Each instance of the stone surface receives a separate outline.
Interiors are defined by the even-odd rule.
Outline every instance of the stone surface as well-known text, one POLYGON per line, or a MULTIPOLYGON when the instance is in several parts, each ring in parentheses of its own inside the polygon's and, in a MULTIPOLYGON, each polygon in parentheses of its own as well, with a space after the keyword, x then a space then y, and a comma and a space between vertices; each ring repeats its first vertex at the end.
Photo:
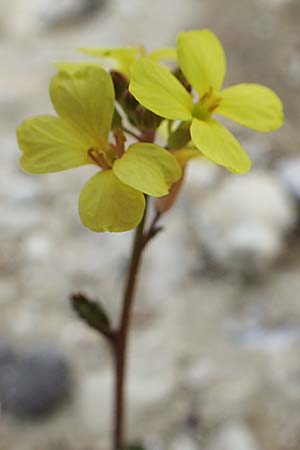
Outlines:
POLYGON ((203 199, 199 201, 199 207, 193 209, 193 222, 195 233, 209 256, 216 263, 225 269, 253 274, 262 272, 268 269, 284 250, 284 240, 287 234, 295 227, 297 219, 295 206, 284 187, 276 178, 261 172, 254 172, 240 177, 227 177, 203 199))
POLYGON ((208 450, 260 450, 256 442, 255 438, 248 427, 242 423, 230 423, 226 424, 214 433, 214 436, 210 440, 208 446, 208 450))
POLYGON ((279 178, 286 187, 289 192, 293 195, 295 199, 299 202, 300 198, 300 158, 296 157, 286 159, 280 162, 277 167, 277 172, 279 178))
POLYGON ((2 399, 3 411, 11 414, 21 419, 32 419, 44 417, 53 412, 60 406, 68 402, 72 391, 72 383, 70 370, 64 358, 55 350, 48 348, 41 348, 21 356, 14 360, 12 355, 7 355, 2 382, 2 399))
POLYGON ((62 0, 54 4, 48 0, 40 0, 38 11, 39 15, 48 28, 60 26, 70 25, 91 16, 104 7, 106 0, 62 0))
MULTIPOLYGON (((68 303, 69 292, 83 290, 93 298, 100 298, 116 324, 131 237, 130 233, 115 235, 95 235, 82 228, 77 213, 78 193, 93 171, 87 168, 42 176, 29 176, 19 171, 15 129, 22 119, 35 114, 54 113, 46 91, 55 61, 87 59, 73 50, 78 47, 138 45, 142 43, 149 49, 174 44, 177 31, 182 29, 208 27, 216 32, 224 44, 228 63, 225 86, 245 81, 266 84, 283 98, 287 120, 284 128, 274 133, 254 133, 226 120, 228 127, 242 143, 255 164, 249 177, 237 177, 207 162, 191 165, 187 175, 188 184, 181 193, 176 209, 163 219, 166 229, 151 245, 142 270, 133 318, 129 388, 130 411, 128 417, 130 438, 145 438, 150 450, 181 449, 215 450, 231 444, 230 450, 254 448, 260 450, 299 450, 300 359, 299 354, 299 288, 300 259, 298 231, 292 229, 299 216, 294 213, 293 200, 298 208, 297 154, 299 146, 299 44, 297 40, 300 14, 299 0, 226 0, 226 15, 219 1, 175 0, 110 0, 97 9, 96 2, 85 0, 11 0, 0 4, 0 55, 3 62, 0 73, 0 338, 19 349, 17 360, 41 342, 60 349, 72 363, 78 383, 74 401, 42 421, 19 421, 4 412, 1 417, 0 448, 7 450, 96 450, 109 448, 111 397, 111 357, 104 343, 73 316, 68 303), (289 165, 288 184, 278 169, 278 158, 289 165), (248 280, 243 275, 251 273, 265 276, 248 280)), ((16 360, 5 354, 8 375, 4 382, 14 382, 16 360)))

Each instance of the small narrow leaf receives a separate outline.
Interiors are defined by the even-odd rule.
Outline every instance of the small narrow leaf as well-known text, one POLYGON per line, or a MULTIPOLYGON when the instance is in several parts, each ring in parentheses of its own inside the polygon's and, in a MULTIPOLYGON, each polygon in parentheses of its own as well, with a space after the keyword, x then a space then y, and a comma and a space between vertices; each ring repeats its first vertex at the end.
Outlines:
POLYGON ((85 322, 92 328, 96 330, 105 335, 110 335, 111 331, 110 321, 107 314, 102 305, 95 301, 90 299, 81 293, 71 295, 71 301, 73 308, 79 317, 85 322))

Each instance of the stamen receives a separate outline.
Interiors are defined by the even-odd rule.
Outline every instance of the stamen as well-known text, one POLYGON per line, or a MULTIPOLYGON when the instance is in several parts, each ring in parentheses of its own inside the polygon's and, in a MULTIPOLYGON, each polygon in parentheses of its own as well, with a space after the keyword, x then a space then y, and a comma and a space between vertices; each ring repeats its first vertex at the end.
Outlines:
POLYGON ((117 128, 113 130, 113 133, 116 144, 114 147, 119 158, 124 154, 125 150, 125 146, 126 138, 121 128, 117 128))
POLYGON ((110 163, 109 163, 105 157, 104 153, 99 151, 97 148, 91 148, 88 150, 88 154, 95 163, 103 169, 110 169, 111 167, 110 163))
POLYGON ((200 100, 200 103, 205 110, 206 110, 208 114, 210 114, 217 108, 221 101, 221 97, 216 95, 216 93, 214 92, 212 87, 209 87, 209 89, 203 96, 200 100))
POLYGON ((208 92, 206 92, 203 96, 200 101, 201 103, 205 103, 206 99, 207 99, 211 96, 212 92, 212 88, 210 85, 208 92))
POLYGON ((208 112, 211 113, 219 106, 219 105, 221 101, 221 99, 217 100, 216 101, 216 102, 210 106, 209 105, 208 112))

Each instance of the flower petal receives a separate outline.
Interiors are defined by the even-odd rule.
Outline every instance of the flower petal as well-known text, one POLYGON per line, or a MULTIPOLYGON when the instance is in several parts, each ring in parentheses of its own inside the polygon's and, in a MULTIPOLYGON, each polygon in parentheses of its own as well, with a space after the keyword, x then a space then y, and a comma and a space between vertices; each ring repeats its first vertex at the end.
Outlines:
POLYGON ((196 158, 202 157, 202 155, 198 149, 186 147, 179 150, 172 151, 172 154, 176 159, 182 168, 183 169, 184 169, 189 161, 196 158))
POLYGON ((87 62, 89 63, 83 62, 78 62, 62 61, 58 61, 54 63, 55 68, 60 72, 66 72, 70 74, 71 75, 75 74, 80 68, 91 67, 101 67, 99 63, 97 62, 87 62))
POLYGON ((131 66, 131 80, 129 89, 133 96, 146 108, 162 117, 175 120, 188 120, 192 118, 193 103, 190 95, 176 78, 168 69, 146 58, 141 58, 131 66))
POLYGON ((247 83, 233 86, 226 89, 221 92, 222 99, 219 105, 214 111, 214 113, 220 114, 241 124, 249 128, 259 131, 270 131, 279 128, 283 122, 283 109, 281 101, 275 93, 270 89, 264 86, 257 84, 245 84, 247 83))
POLYGON ((226 61, 223 48, 219 40, 215 34, 205 28, 204 30, 195 30, 179 33, 177 39, 177 48, 179 64, 182 71, 186 78, 198 93, 200 97, 208 91, 210 87, 218 91, 222 85, 225 76, 226 68, 226 61))
POLYGON ((96 174, 86 183, 81 192, 79 200, 79 214, 84 225, 91 230, 97 232, 103 232, 107 231, 114 232, 122 232, 135 228, 142 219, 145 207, 145 199, 143 194, 124 184, 116 177, 112 170, 106 170, 96 174))
POLYGON ((149 53, 149 57, 151 60, 156 62, 162 60, 167 60, 176 61, 177 57, 177 55, 176 48, 172 47, 167 47, 163 48, 160 48, 153 51, 149 53))
POLYGON ((127 184, 133 188, 152 196, 159 197, 167 194, 171 185, 181 177, 182 171, 176 159, 166 150, 154 144, 146 143, 138 143, 130 146, 125 154, 118 160, 114 163, 113 168, 114 173, 122 182, 127 184))
POLYGON ((23 153, 20 163, 23 169, 28 172, 35 173, 44 173, 60 171, 91 163, 88 156, 85 142, 78 137, 72 128, 65 124, 62 120, 50 115, 41 115, 25 120, 18 128, 17 135, 19 146, 23 153))
POLYGON ((248 156, 243 149, 240 144, 230 132, 222 125, 218 122, 212 119, 205 121, 194 119, 191 126, 191 135, 194 143, 205 157, 235 173, 245 173, 251 168, 251 162, 248 156))
POLYGON ((79 51, 86 54, 93 56, 111 60, 115 63, 113 68, 123 73, 129 77, 130 73, 130 67, 133 62, 141 55, 141 48, 137 47, 104 48, 100 47, 101 48, 80 48, 79 51))
POLYGON ((78 68, 76 71, 74 62, 69 69, 61 71, 52 78, 50 85, 50 94, 53 105, 58 115, 84 137, 89 140, 91 146, 100 146, 101 149, 105 148, 107 139, 110 129, 114 108, 114 90, 112 81, 110 75, 101 68, 95 65, 89 65, 78 63, 78 68))

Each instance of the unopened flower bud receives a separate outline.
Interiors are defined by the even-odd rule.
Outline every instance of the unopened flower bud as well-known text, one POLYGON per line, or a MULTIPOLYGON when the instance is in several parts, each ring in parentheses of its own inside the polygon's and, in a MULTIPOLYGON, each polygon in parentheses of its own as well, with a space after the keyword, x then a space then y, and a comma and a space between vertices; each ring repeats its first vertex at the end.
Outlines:
POLYGON ((122 94, 119 101, 125 112, 130 122, 136 127, 141 130, 156 129, 162 121, 162 118, 154 113, 148 110, 137 102, 137 101, 129 91, 125 90, 122 94))
POLYGON ((162 120, 162 118, 154 113, 148 110, 140 105, 138 105, 135 111, 135 118, 137 125, 140 129, 146 130, 151 129, 156 129, 160 124, 162 120))
POLYGON ((191 92, 192 88, 188 81, 187 81, 180 68, 176 68, 173 72, 174 76, 176 77, 189 93, 191 92))
POLYGON ((112 79, 115 91, 115 95, 117 102, 121 98, 122 94, 127 90, 129 85, 129 81, 127 77, 119 71, 114 70, 110 72, 112 79))

